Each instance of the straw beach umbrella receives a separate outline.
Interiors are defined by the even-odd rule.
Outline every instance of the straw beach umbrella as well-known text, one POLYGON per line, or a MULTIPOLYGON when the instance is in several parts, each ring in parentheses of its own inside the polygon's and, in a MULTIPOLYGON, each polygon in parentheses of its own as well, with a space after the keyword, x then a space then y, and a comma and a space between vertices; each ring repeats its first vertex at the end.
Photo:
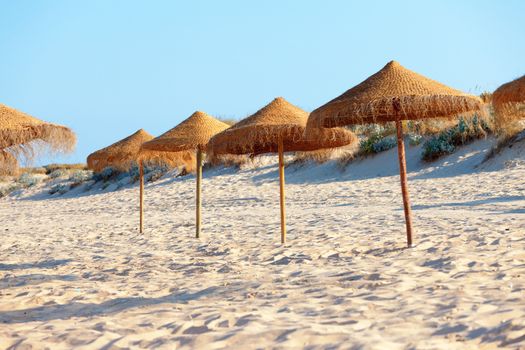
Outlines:
POLYGON ((90 154, 87 158, 87 166, 95 172, 99 172, 108 166, 120 171, 127 171, 134 165, 139 165, 140 162, 151 165, 156 164, 164 164, 173 167, 184 165, 189 165, 193 158, 191 154, 187 152, 149 152, 146 154, 140 151, 142 144, 155 138, 143 129, 139 129, 134 133, 108 146, 90 154))
POLYGON ((138 163, 138 158, 141 145, 145 142, 152 140, 154 137, 143 129, 139 129, 138 131, 108 146, 90 154, 87 158, 87 164, 89 168, 96 172, 100 172, 107 167, 111 167, 118 170, 125 171, 130 169, 133 165, 138 163))
POLYGON ((17 164, 16 160, 17 156, 22 155, 27 159, 33 159, 37 151, 41 149, 49 149, 53 151, 64 152, 68 152, 72 151, 76 143, 76 139, 75 135, 69 128, 59 125, 48 123, 35 118, 10 107, 0 104, 0 148, 4 153, 0 158, 0 166, 7 168, 7 166, 14 171, 17 167, 13 167, 13 164, 17 164))
POLYGON ((286 236, 284 186, 284 167, 283 152, 308 151, 345 146, 357 141, 355 135, 349 131, 342 129, 318 129, 307 138, 304 133, 308 116, 307 112, 289 103, 283 97, 278 97, 254 114, 239 122, 230 128, 212 138, 209 145, 209 151, 215 155, 228 154, 248 154, 257 155, 267 153, 278 153, 279 159, 280 193, 281 223, 281 242, 285 244, 286 236))
POLYGON ((127 171, 134 165, 139 165, 140 209, 140 218, 139 231, 142 232, 143 228, 143 203, 144 179, 143 164, 165 164, 173 167, 189 163, 192 159, 191 153, 185 152, 175 152, 171 153, 165 152, 148 152, 147 154, 141 153, 141 146, 146 142, 155 138, 143 129, 140 129, 131 135, 89 155, 87 158, 87 166, 95 172, 99 172, 108 166, 120 171, 127 171))
POLYGON ((497 89, 494 92, 492 96, 492 102, 496 116, 496 121, 499 126, 504 126, 510 122, 525 119, 525 74, 524 76, 502 85, 497 89))
POLYGON ((229 127, 230 126, 201 111, 195 111, 192 115, 175 127, 158 137, 142 145, 142 152, 147 155, 150 152, 185 152, 190 151, 196 153, 196 237, 199 238, 201 227, 201 192, 202 170, 202 158, 211 137, 229 127))
POLYGON ((134 165, 139 165, 142 163, 148 165, 155 165, 160 164, 175 167, 183 165, 188 169, 193 159, 191 152, 167 152, 157 151, 143 152, 141 146, 146 142, 154 139, 154 137, 141 128, 131 135, 113 144, 91 154, 87 158, 88 168, 98 172, 102 170, 106 167, 111 167, 121 171, 127 171, 134 165))
POLYGON ((382 69, 359 84, 312 112, 308 122, 308 131, 317 128, 328 128, 345 125, 373 123, 395 122, 397 131, 398 155, 407 234, 407 245, 412 246, 412 232, 411 211, 407 186, 406 165, 402 121, 432 118, 449 118, 462 114, 468 114, 481 110, 483 103, 479 98, 451 88, 418 74, 403 67, 395 61, 391 61, 382 69))

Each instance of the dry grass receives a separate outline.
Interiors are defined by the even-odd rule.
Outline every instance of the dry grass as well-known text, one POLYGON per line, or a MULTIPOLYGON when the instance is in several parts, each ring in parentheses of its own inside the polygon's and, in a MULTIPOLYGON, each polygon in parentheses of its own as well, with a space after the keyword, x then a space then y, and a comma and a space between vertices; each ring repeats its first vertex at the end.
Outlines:
POLYGON ((524 139, 525 135, 523 135, 523 127, 520 131, 512 135, 508 135, 506 134, 501 136, 498 141, 496 145, 487 153, 483 162, 485 162, 493 158, 503 151, 506 147, 512 147, 515 143, 520 141, 524 139))
POLYGON ((525 75, 512 81, 504 84, 494 91, 491 102, 496 116, 496 124, 498 132, 504 139, 511 137, 521 130, 522 126, 519 122, 525 120, 525 75))
POLYGON ((357 154, 359 150, 359 145, 356 143, 350 145, 342 147, 331 149, 324 149, 315 151, 307 152, 296 152, 293 160, 291 164, 299 164, 299 165, 313 162, 314 163, 321 164, 332 160, 336 160, 341 163, 343 159, 347 161, 354 158, 357 154))
POLYGON ((493 98, 493 94, 487 91, 481 93, 479 97, 480 97, 483 102, 488 104, 492 103, 493 98))
POLYGON ((504 138, 508 138, 513 136, 520 132, 523 128, 525 120, 525 103, 521 104, 509 104, 499 107, 499 112, 495 113, 496 116, 495 121, 495 128, 496 132, 504 138))
POLYGON ((22 174, 26 173, 31 174, 39 174, 43 175, 48 174, 48 173, 45 167, 27 167, 25 168, 20 168, 19 173, 22 174))
POLYGON ((54 164, 50 164, 43 167, 46 171, 46 174, 49 174, 56 170, 87 170, 88 168, 86 164, 85 163, 65 164, 60 164, 52 163, 54 164))
POLYGON ((249 155, 236 155, 228 154, 218 155, 215 154, 211 155, 207 155, 207 165, 210 167, 220 166, 231 167, 239 169, 244 165, 250 162, 251 160, 249 155))
POLYGON ((226 118, 218 117, 217 119, 223 123, 227 124, 227 125, 231 126, 235 125, 238 121, 237 119, 231 118, 226 118))
POLYGON ((0 150, 0 175, 2 176, 17 175, 19 172, 19 165, 17 159, 9 152, 2 150, 0 150))

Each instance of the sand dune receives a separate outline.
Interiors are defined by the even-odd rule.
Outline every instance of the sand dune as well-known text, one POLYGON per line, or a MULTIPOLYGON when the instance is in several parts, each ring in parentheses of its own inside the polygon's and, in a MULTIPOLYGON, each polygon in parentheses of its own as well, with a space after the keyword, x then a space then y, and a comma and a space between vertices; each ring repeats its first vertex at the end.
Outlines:
POLYGON ((461 151, 427 166, 418 160, 418 147, 408 148, 409 178, 415 229, 415 247, 405 250, 405 234, 395 149, 341 169, 336 163, 287 167, 288 244, 279 245, 279 210, 277 172, 274 157, 263 161, 262 166, 235 171, 231 169, 211 169, 204 173, 202 239, 194 240, 194 177, 166 178, 146 186, 144 234, 138 234, 137 185, 113 192, 99 191, 52 197, 40 194, 40 187, 0 200, 2 229, 0 271, 0 349, 116 349, 131 348, 178 349, 262 348, 425 349, 524 348, 525 335, 525 147, 521 143, 488 162, 481 163, 491 143, 490 139, 465 146, 461 151))

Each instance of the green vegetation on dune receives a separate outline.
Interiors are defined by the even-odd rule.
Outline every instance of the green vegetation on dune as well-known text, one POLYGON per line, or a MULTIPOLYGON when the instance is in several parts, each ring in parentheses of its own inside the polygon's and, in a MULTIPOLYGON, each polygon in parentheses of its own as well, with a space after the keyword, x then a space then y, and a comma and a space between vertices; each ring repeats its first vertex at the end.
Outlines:
POLYGON ((456 126, 446 129, 434 136, 426 140, 423 145, 422 159, 426 161, 433 161, 444 155, 453 153, 457 147, 478 139, 486 137, 488 133, 493 132, 487 122, 477 116, 470 118, 461 118, 456 126))

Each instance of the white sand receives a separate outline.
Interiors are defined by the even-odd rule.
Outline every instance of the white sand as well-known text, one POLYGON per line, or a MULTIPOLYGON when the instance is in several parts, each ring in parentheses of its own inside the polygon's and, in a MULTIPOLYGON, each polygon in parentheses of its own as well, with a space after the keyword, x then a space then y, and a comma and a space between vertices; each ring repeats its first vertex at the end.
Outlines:
POLYGON ((51 349, 196 348, 207 349, 228 348, 242 349, 263 348, 426 349, 525 348, 525 165, 525 144, 519 144, 488 163, 479 165, 491 141, 479 141, 430 166, 421 164, 419 147, 408 149, 409 183, 413 208, 416 247, 405 250, 405 232, 395 149, 342 170, 335 164, 287 168, 288 245, 279 245, 279 208, 276 164, 245 170, 222 169, 205 171, 203 189, 203 228, 201 240, 194 239, 194 177, 168 178, 146 186, 145 235, 138 234, 137 185, 113 192, 95 192, 46 198, 35 189, 0 200, 1 239, 0 260, 0 349, 51 349))

